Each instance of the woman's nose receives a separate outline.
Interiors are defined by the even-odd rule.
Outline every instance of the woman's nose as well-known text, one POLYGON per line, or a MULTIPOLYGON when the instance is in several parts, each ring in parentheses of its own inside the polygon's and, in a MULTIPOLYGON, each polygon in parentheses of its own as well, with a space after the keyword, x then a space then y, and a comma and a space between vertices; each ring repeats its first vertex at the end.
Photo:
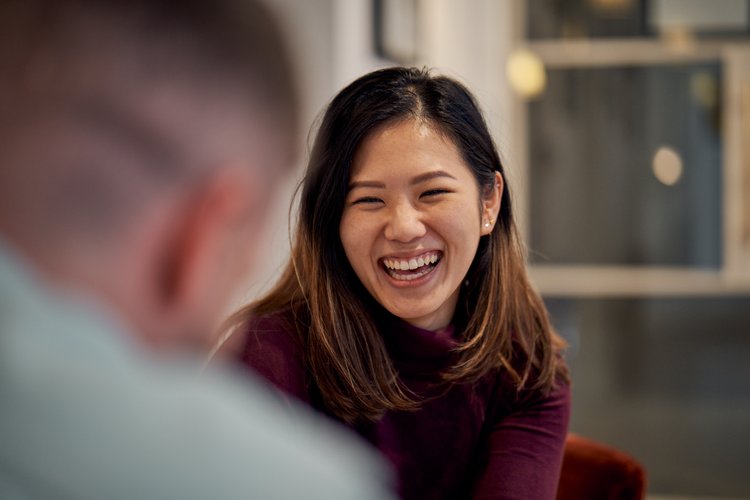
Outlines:
POLYGON ((388 215, 389 219, 386 225, 385 232, 386 239, 402 242, 410 242, 425 235, 426 231, 426 227, 422 220, 421 213, 408 203, 401 203, 395 207, 388 215))

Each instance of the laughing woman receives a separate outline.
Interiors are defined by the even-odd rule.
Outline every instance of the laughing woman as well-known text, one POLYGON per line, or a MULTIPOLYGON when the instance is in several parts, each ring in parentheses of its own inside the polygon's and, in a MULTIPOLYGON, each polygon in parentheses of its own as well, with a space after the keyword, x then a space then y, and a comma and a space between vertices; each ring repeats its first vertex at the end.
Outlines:
POLYGON ((267 296, 236 314, 239 360, 283 391, 352 428, 381 451, 397 471, 401 496, 408 499, 458 498, 552 499, 555 495, 569 415, 570 399, 567 372, 561 357, 562 342, 552 330, 542 301, 529 285, 501 161, 473 96, 455 80, 410 68, 391 68, 367 74, 346 87, 330 102, 317 135, 302 188, 297 229, 290 262, 278 284, 267 296))

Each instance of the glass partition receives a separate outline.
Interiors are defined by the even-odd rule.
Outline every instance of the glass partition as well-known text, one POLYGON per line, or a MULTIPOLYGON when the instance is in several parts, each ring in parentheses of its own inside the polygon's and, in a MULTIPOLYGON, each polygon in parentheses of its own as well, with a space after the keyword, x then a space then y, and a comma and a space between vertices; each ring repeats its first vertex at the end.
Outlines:
POLYGON ((527 36, 531 39, 632 38, 645 38, 664 35, 672 36, 678 33, 686 33, 703 38, 736 38, 749 35, 750 7, 747 0, 533 0, 527 0, 527 36))
POLYGON ((649 472, 649 490, 677 495, 744 498, 750 493, 748 474, 750 470, 750 340, 750 296, 728 297, 601 299, 546 299, 553 323, 570 344, 568 358, 574 379, 572 431, 610 443, 638 457, 649 472))
POLYGON ((721 70, 718 62, 646 66, 549 69, 546 92, 529 106, 530 257, 533 263, 565 264, 677 266, 718 269, 722 264, 722 148, 720 92, 721 70))

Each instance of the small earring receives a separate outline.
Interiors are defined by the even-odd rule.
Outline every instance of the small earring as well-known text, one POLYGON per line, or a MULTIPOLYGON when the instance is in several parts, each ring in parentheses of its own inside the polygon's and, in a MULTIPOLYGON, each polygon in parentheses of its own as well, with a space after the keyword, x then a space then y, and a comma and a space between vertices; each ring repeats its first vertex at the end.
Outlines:
POLYGON ((485 221, 484 226, 487 228, 489 228, 491 224, 489 221, 485 221))

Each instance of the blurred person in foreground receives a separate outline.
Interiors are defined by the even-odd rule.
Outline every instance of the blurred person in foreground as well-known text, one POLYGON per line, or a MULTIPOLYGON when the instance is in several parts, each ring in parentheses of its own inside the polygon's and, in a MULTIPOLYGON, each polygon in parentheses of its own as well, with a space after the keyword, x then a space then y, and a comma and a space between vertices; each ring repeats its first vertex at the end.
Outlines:
POLYGON ((381 465, 366 450, 316 417, 283 408, 260 384, 237 383, 227 373, 196 373, 197 346, 205 346, 232 288, 245 275, 255 244, 253 240, 274 186, 290 164, 295 128, 295 103, 289 65, 273 20, 256 1, 77 0, 22 0, 0 2, 0 434, 0 498, 111 499, 383 498, 381 465))

